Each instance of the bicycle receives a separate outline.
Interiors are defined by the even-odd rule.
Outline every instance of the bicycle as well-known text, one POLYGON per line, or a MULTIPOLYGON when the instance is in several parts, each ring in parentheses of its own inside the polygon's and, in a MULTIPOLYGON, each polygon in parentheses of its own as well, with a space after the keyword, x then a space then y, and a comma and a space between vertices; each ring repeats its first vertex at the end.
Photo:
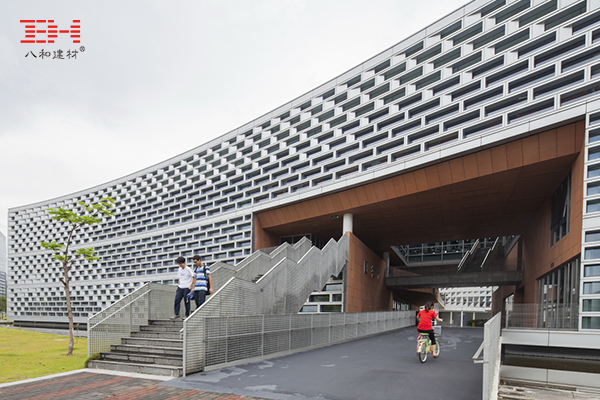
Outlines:
MULTIPOLYGON (((417 340, 417 354, 421 363, 425 363, 427 359, 429 353, 431 353, 431 346, 432 344, 429 338, 429 333, 419 333, 417 340)), ((436 337, 436 343, 438 355, 440 351, 440 346, 439 341, 436 337)))

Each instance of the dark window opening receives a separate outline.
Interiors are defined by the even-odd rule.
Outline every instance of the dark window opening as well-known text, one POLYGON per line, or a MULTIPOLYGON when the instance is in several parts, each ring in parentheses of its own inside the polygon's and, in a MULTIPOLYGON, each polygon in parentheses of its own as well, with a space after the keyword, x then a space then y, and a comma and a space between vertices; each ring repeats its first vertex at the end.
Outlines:
POLYGON ((569 229, 570 199, 570 184, 571 178, 570 173, 561 184, 553 195, 551 200, 550 241, 551 246, 555 244, 568 233, 569 229))

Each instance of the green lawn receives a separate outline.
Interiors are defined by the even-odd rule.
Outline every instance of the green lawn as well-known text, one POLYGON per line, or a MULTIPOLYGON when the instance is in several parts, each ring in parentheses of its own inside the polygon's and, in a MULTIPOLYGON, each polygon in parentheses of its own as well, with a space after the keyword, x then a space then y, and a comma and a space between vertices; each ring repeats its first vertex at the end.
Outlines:
POLYGON ((73 356, 66 356, 68 345, 68 336, 62 336, 9 328, 0 327, 0 376, 0 383, 4 383, 85 368, 85 362, 87 358, 87 338, 75 338, 73 356))

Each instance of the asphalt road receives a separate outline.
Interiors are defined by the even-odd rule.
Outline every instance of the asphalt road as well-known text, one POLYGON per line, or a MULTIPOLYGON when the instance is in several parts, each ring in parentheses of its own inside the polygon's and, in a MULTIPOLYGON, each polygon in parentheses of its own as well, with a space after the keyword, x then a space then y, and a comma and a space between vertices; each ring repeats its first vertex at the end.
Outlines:
POLYGON ((162 383, 167 386, 273 399, 322 400, 480 400, 482 391, 482 364, 474 364, 472 358, 483 340, 483 328, 443 328, 440 339, 442 350, 438 359, 430 358, 422 365, 416 355, 416 328, 412 327, 392 332, 327 347, 253 363, 196 374, 162 383))

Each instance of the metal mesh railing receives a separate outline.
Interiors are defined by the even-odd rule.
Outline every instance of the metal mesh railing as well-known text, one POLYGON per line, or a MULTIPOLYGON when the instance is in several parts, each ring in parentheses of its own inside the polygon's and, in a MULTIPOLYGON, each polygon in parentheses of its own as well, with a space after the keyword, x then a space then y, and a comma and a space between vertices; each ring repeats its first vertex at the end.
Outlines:
POLYGON ((498 313, 488 321, 484 326, 484 339, 482 344, 473 358, 474 362, 483 364, 482 395, 482 400, 488 400, 497 398, 497 394, 499 385, 500 360, 501 350, 501 313, 498 313), (483 359, 478 358, 483 351, 483 359))
POLYGON ((215 365, 241 363, 251 359, 257 359, 271 357, 280 353, 289 353, 345 341, 414 325, 414 312, 410 311, 356 313, 306 314, 266 315, 204 318, 202 334, 203 354, 204 364, 197 366, 202 369, 215 365))
MULTIPOLYGON (((298 312, 312 291, 324 287, 330 276, 339 274, 348 260, 349 238, 345 234, 338 242, 332 239, 322 250, 312 246, 300 259, 295 253, 297 261, 292 258, 282 257, 255 283, 236 275, 223 284, 207 301, 188 318, 186 322, 197 317, 206 317, 294 313, 298 312)), ((259 263, 265 261, 258 257, 254 262, 259 263)))
POLYGON ((292 260, 297 261, 311 248, 312 244, 307 238, 304 238, 293 245, 285 243, 273 249, 268 253, 263 250, 258 250, 239 263, 234 266, 221 262, 216 263, 211 266, 211 273, 213 288, 215 291, 222 287, 230 278, 235 277, 249 281, 251 281, 265 274, 280 261, 285 258, 292 260))
POLYGON ((175 286, 147 283, 135 291, 129 294, 88 319, 88 356, 101 352, 109 351, 112 344, 117 344, 121 342, 121 338, 130 336, 131 332, 139 331, 139 326, 148 325, 150 320, 165 319, 172 313, 175 286))
POLYGON ((578 305, 572 306, 559 306, 545 307, 541 304, 512 304, 511 308, 506 310, 506 328, 550 329, 574 330, 578 330, 578 314, 579 312, 578 305))
MULTIPOLYGON (((338 275, 347 262, 349 249, 349 237, 345 235, 337 242, 332 238, 322 250, 312 246, 298 261, 287 257, 277 257, 278 261, 255 283, 235 275, 225 283, 199 308, 184 322, 184 375, 202 370, 202 351, 197 344, 202 341, 201 332, 204 319, 210 317, 256 316, 275 314, 292 314, 298 312, 312 291, 324 287, 328 279, 333 275, 338 275)), ((297 246, 292 257, 297 258, 299 249, 297 246)), ((259 256, 253 262, 260 263, 263 257, 259 256)), ((291 247, 285 246, 285 251, 290 251, 291 247)), ((248 271, 252 267, 247 264, 248 271)))

